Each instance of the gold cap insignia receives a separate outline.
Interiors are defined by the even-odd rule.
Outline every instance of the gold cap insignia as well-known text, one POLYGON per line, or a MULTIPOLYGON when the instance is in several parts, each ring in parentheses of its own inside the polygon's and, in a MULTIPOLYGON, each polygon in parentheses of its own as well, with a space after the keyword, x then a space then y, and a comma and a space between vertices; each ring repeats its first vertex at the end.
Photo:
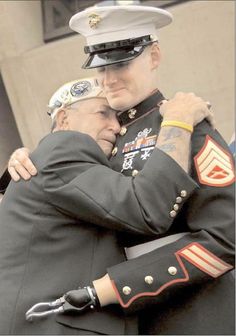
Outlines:
POLYGON ((89 15, 89 24, 90 28, 95 29, 97 28, 98 24, 101 20, 101 18, 98 14, 94 13, 93 13, 89 15))

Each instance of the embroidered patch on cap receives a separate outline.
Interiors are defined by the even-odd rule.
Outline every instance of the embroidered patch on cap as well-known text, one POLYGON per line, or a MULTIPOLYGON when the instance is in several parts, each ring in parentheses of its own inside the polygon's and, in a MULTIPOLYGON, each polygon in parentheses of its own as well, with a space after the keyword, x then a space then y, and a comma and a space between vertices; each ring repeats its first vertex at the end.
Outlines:
POLYGON ((231 157, 229 153, 218 144, 214 141, 207 135, 205 143, 203 147, 200 151, 194 158, 195 165, 199 180, 203 184, 211 186, 216 186, 221 187, 229 185, 233 183, 235 179, 234 168, 233 162, 231 157))
POLYGON ((92 90, 92 86, 90 82, 88 81, 81 81, 76 83, 72 86, 70 91, 72 96, 77 97, 82 96, 87 94, 92 90))
POLYGON ((204 272, 212 276, 213 277, 217 277, 229 270, 233 268, 233 267, 217 257, 198 243, 191 243, 191 244, 182 249, 183 250, 178 251, 178 254, 186 259, 191 263, 200 269, 204 272))

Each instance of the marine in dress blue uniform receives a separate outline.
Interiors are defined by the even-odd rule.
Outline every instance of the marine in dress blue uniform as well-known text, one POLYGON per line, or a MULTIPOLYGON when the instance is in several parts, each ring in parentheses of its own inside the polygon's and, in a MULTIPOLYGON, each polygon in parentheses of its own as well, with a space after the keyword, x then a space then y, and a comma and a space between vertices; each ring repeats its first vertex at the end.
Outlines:
MULTIPOLYGON (((234 334, 234 281, 230 272, 234 265, 235 248, 234 243, 234 164, 227 145, 221 135, 205 120, 196 126, 192 135, 191 148, 191 161, 190 174, 199 186, 186 202, 187 192, 184 187, 184 180, 182 190, 173 197, 172 205, 168 209, 168 216, 174 220, 167 233, 160 236, 162 242, 157 249, 147 244, 146 253, 108 269, 119 302, 126 312, 140 312, 140 334, 234 334)), ((72 29, 84 35, 88 41, 85 51, 89 56, 83 68, 103 67, 122 62, 131 61, 142 53, 146 46, 157 40, 156 30, 170 23, 172 19, 171 13, 155 8, 139 6, 99 7, 90 8, 72 17, 70 24, 72 29)), ((126 175, 134 177, 141 173, 144 166, 151 156, 160 130, 162 119, 159 112, 159 104, 164 97, 158 89, 143 101, 119 114, 122 127, 111 161, 113 168, 126 175)), ((159 199, 152 199, 151 202, 157 203, 159 199)), ((170 173, 175 176, 175 169, 170 173)))

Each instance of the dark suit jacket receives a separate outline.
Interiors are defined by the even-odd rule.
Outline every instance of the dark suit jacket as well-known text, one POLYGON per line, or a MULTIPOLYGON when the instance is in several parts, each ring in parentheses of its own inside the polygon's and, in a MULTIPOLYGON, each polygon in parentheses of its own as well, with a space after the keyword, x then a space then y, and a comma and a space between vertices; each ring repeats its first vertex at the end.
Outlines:
MULTIPOLYGON (((137 235, 146 235, 150 237, 163 229, 165 221, 170 222, 170 218, 166 214, 158 227, 155 222, 157 210, 157 206, 149 205, 148 200, 153 190, 153 198, 164 191, 152 182, 152 178, 158 182, 158 175, 163 168, 157 168, 157 161, 160 155, 167 161, 170 159, 159 151, 146 168, 146 173, 149 177, 146 188, 142 175, 133 185, 133 178, 112 171, 109 167, 109 162, 97 144, 87 135, 69 131, 51 134, 44 138, 31 156, 38 170, 37 176, 29 181, 11 182, 6 192, 0 207, 0 329, 0 334, 60 334, 65 325, 74 328, 89 330, 105 334, 119 334, 136 333, 136 325, 132 317, 126 317, 118 304, 99 311, 85 313, 79 316, 67 314, 37 320, 31 323, 25 321, 25 312, 36 302, 55 300, 67 291, 81 286, 90 285, 92 281, 104 275, 108 267, 125 260, 123 250, 118 244, 116 235, 113 229, 130 232, 137 235), (87 193, 90 189, 94 190, 93 199, 87 193), (97 177, 91 179, 92 175, 97 177)), ((165 202, 172 202, 173 196, 181 187, 178 183, 173 187, 173 193, 169 192, 165 202)), ((191 179, 187 178, 187 187, 190 194, 197 186, 191 179)), ((176 179, 182 180, 185 174, 180 167, 176 167, 176 179)), ((168 177, 165 184, 173 185, 168 177)))
MULTIPOLYGON (((95 226, 79 219, 82 212, 87 212, 76 201, 76 183, 73 179, 82 174, 87 169, 98 163, 108 165, 107 159, 90 137, 74 132, 58 132, 48 136, 42 140, 32 157, 38 169, 38 175, 30 181, 11 182, 0 208, 1 225, 0 230, 0 334, 47 334, 60 333, 60 323, 77 328, 94 331, 106 334, 122 334, 127 333, 129 329, 135 332, 135 324, 126 319, 118 306, 103 311, 89 312, 80 316, 61 316, 29 322, 25 321, 25 312, 34 304, 40 301, 47 301, 54 300, 70 289, 92 284, 92 280, 105 275, 107 266, 124 260, 123 250, 118 246, 114 232, 106 228, 95 226), (64 189, 63 194, 66 198, 68 190, 66 184, 73 195, 62 207, 53 200, 57 198, 57 189, 64 189), (91 155, 89 160, 87 147, 91 148, 91 155)), ((89 213, 80 217, 89 217, 89 213)))

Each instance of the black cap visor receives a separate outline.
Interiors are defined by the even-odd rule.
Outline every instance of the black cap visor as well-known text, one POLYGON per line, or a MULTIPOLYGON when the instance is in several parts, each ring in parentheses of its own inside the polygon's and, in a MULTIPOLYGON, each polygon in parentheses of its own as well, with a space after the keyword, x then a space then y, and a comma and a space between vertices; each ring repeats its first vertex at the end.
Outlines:
POLYGON ((91 53, 85 63, 83 64, 82 68, 87 69, 101 67, 117 63, 119 63, 132 60, 141 54, 146 46, 147 45, 143 46, 140 46, 116 49, 115 49, 108 51, 93 53, 91 53))

